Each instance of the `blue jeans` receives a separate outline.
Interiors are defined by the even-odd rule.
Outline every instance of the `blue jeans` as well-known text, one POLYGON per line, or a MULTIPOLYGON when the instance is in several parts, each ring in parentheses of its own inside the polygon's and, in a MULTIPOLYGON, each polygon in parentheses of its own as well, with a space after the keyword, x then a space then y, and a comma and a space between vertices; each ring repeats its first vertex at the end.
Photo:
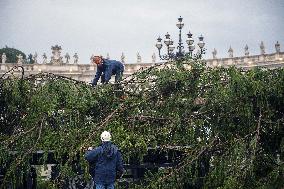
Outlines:
POLYGON ((114 189, 114 183, 112 184, 107 185, 99 184, 95 184, 96 188, 97 189, 114 189))

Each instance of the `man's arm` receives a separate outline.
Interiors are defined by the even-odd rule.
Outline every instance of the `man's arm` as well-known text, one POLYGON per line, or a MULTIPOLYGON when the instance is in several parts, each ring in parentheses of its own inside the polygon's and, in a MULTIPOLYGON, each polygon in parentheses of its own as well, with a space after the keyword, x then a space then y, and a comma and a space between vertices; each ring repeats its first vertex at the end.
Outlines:
POLYGON ((99 79, 101 76, 103 70, 102 69, 100 66, 97 66, 97 71, 94 79, 93 80, 92 85, 97 85, 97 83, 99 79))
POLYGON ((91 150, 86 151, 85 155, 85 159, 90 163, 96 161, 97 157, 99 153, 99 148, 95 148, 97 149, 91 150))

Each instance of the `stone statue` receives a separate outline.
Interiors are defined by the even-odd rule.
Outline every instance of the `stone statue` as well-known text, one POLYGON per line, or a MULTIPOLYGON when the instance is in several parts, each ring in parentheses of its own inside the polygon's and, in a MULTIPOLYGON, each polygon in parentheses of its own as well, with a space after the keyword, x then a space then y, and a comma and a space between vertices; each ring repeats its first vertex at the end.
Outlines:
POLYGON ((124 63, 125 63, 125 56, 123 52, 122 53, 121 58, 121 62, 124 63))
POLYGON ((64 57, 65 57, 66 61, 67 65, 68 64, 70 59, 70 56, 67 52, 64 57))
POLYGON ((214 48, 212 53, 213 57, 213 59, 216 59, 217 58, 216 54, 217 56, 217 50, 214 48))
POLYGON ((5 53, 3 53, 1 57, 2 59, 2 63, 6 63, 7 59, 7 57, 5 53))
POLYGON ((47 56, 45 52, 42 56, 43 58, 43 64, 46 64, 47 62, 47 56))
POLYGON ((137 56, 137 63, 141 63, 142 61, 142 59, 138 51, 137 56))
POLYGON ((77 53, 75 53, 73 57, 74 59, 74 64, 78 64, 78 60, 79 58, 77 53))
POLYGON ((18 54, 20 55, 17 55, 18 60, 17 61, 18 64, 22 64, 23 62, 23 58, 22 54, 18 54))
POLYGON ((93 64, 94 54, 92 54, 90 58, 91 62, 89 63, 93 64))
POLYGON ((261 55, 264 55, 265 53, 265 47, 263 41, 261 41, 260 47, 261 55))
POLYGON ((275 47, 276 53, 280 53, 280 45, 278 41, 277 42, 275 45, 275 47))
POLYGON ((28 63, 31 64, 33 63, 33 56, 34 55, 30 54, 28 56, 28 63))
POLYGON ((154 52, 152 55, 152 63, 155 63, 156 61, 156 56, 154 52))
POLYGON ((35 64, 39 63, 37 62, 37 58, 38 56, 36 51, 35 53, 32 58, 33 58, 34 65, 35 64))
POLYGON ((249 49, 247 44, 244 49, 245 51, 245 56, 249 56, 249 49))
POLYGON ((110 58, 110 56, 108 52, 106 58, 107 59, 109 60, 110 58))
POLYGON ((63 63, 63 59, 62 61, 63 57, 61 55, 61 50, 62 50, 61 46, 55 45, 56 46, 52 46, 51 48, 53 56, 51 58, 51 63, 57 65, 62 65, 63 63))
POLYGON ((229 55, 229 58, 233 58, 233 49, 231 47, 231 45, 228 51, 229 55))

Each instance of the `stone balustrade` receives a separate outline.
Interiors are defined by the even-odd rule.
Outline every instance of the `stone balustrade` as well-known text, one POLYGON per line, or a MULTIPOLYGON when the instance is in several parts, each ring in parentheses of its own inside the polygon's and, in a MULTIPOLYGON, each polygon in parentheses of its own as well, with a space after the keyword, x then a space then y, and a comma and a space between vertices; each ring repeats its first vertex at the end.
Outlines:
MULTIPOLYGON (((26 75, 36 74, 42 72, 49 73, 53 73, 58 75, 62 75, 67 77, 71 77, 74 79, 87 82, 90 82, 93 78, 95 74, 96 70, 96 66, 89 64, 66 64, 62 65, 42 64, 22 64, 20 65, 16 63, 0 63, 0 76, 6 72, 7 72, 16 66, 21 66, 24 68, 25 74, 26 75)), ((125 68, 124 75, 125 77, 130 75, 142 68, 146 68, 151 66, 155 64, 151 63, 144 63, 136 64, 138 63, 135 63, 131 64, 125 64, 125 68)), ((21 74, 20 72, 14 71, 13 73, 14 75, 21 74)))
POLYGON ((279 67, 280 65, 280 67, 284 66, 284 52, 278 52, 280 53, 266 54, 247 56, 238 57, 226 58, 218 58, 220 59, 215 58, 211 59, 207 59, 206 62, 207 66, 212 67, 218 66, 221 67, 226 67, 233 66, 245 68, 249 68, 257 66, 262 66, 270 68, 279 67))
MULTIPOLYGON (((89 64, 65 63, 56 64, 51 62, 52 63, 40 64, 37 63, 33 64, 11 63, 0 63, 0 76, 10 70, 15 66, 21 65, 24 69, 25 75, 36 74, 42 72, 52 73, 65 76, 70 77, 77 80, 84 81, 89 83, 93 78, 95 74, 96 70, 96 66, 89 64)), ((269 68, 273 68, 284 67, 284 52, 280 52, 280 48, 276 49, 276 53, 266 54, 263 48, 260 55, 249 55, 247 46, 245 49, 245 56, 234 57, 232 47, 229 51, 229 58, 216 58, 217 52, 215 48, 213 52, 213 58, 205 60, 208 67, 213 67, 217 66, 221 67, 227 67, 232 66, 241 67, 245 69, 250 69, 253 67, 260 66, 269 68)), ((156 57, 153 53, 151 63, 136 63, 138 62, 125 64, 124 78, 126 77, 142 68, 146 68, 152 66, 156 64, 160 64, 161 62, 156 63, 156 57)), ((21 72, 14 71, 13 75, 21 74, 21 72)), ((124 53, 123 56, 122 58, 125 58, 124 53)), ((141 60, 141 56, 139 60, 141 60)))
MULTIPOLYGON (((89 64, 68 64, 62 65, 42 64, 23 64, 21 65, 24 69, 26 75, 36 74, 42 72, 53 73, 58 75, 62 75, 67 77, 71 77, 74 79, 89 82, 91 77, 92 79, 96 70, 94 66, 89 64)), ((0 75, 1 75, 10 70, 15 66, 19 66, 18 64, 14 63, 6 63, 4 64, 0 64, 0 75)), ((18 73, 14 71, 14 75, 18 73)))

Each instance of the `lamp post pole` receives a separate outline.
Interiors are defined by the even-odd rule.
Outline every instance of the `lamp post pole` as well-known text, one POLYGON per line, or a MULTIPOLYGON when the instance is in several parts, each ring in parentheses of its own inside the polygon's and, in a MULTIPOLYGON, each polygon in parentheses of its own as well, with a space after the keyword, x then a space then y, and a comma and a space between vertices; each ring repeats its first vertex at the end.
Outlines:
POLYGON ((184 18, 181 17, 179 18, 178 19, 178 23, 176 25, 179 29, 179 40, 177 48, 178 49, 177 56, 179 57, 183 56, 183 54, 182 49, 185 47, 181 45, 183 45, 181 35, 181 31, 184 25, 184 23, 182 23, 182 19, 184 18))

